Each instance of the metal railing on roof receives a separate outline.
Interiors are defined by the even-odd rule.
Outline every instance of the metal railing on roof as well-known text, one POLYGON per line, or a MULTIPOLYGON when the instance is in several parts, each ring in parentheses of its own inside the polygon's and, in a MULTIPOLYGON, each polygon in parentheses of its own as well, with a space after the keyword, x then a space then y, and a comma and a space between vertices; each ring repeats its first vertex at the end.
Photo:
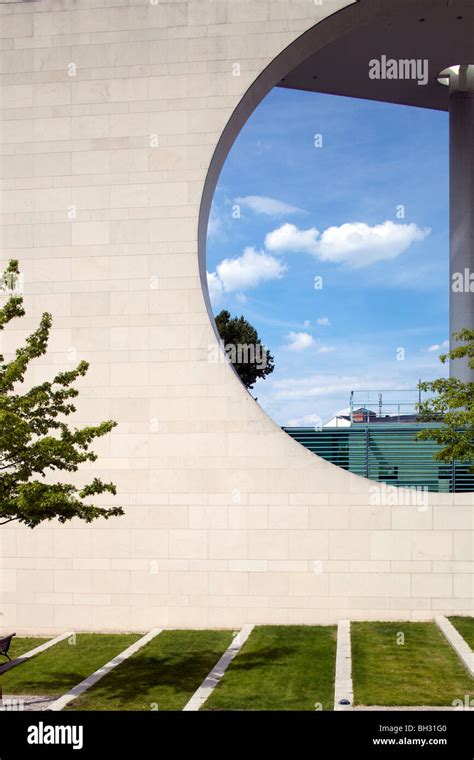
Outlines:
POLYGON ((421 389, 398 389, 396 390, 352 390, 350 396, 349 414, 351 423, 363 421, 367 423, 384 421, 391 422, 401 421, 405 417, 409 416, 415 419, 418 411, 418 405, 423 401, 421 389), (357 418, 362 415, 362 419, 357 418))

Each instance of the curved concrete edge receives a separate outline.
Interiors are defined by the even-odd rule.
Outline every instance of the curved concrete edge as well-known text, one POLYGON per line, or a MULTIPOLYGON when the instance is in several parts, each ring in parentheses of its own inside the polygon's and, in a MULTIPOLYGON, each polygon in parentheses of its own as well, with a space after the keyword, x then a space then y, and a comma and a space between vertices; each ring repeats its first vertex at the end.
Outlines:
POLYGON ((47 709, 49 711, 59 711, 63 710, 65 706, 88 690, 106 675, 129 658, 159 634, 161 633, 163 629, 153 629, 99 669, 93 673, 74 687, 68 692, 51 703, 47 709))
POLYGON ((73 632, 65 632, 53 638, 41 645, 25 653, 11 661, 6 663, 0 667, 0 675, 4 673, 12 668, 45 651, 61 641, 73 635, 73 632))
POLYGON ((471 676, 474 677, 474 653, 458 631, 444 615, 439 615, 435 617, 435 621, 448 642, 461 660, 471 676))
POLYGON ((353 710, 354 700, 352 677, 351 633, 350 624, 350 620, 342 620, 338 622, 337 635, 336 668, 335 677, 334 700, 334 711, 348 711, 353 710), (349 704, 340 704, 340 700, 348 700, 349 704))
POLYGON ((245 643, 254 629, 254 625, 248 624, 244 626, 233 640, 228 648, 185 706, 182 711, 199 711, 211 694, 224 675, 229 665, 245 643))

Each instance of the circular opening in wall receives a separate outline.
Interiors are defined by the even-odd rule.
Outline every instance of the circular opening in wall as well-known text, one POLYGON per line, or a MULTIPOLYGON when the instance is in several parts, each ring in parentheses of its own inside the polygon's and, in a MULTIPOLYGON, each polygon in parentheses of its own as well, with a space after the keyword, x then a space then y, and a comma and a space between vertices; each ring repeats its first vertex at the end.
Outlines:
POLYGON ((472 42, 464 26, 441 2, 429 16, 415 13, 427 3, 400 3, 388 26, 374 1, 371 21, 366 13, 359 23, 344 23, 346 13, 357 19, 357 7, 341 12, 310 30, 272 62, 241 102, 222 137, 211 167, 201 215, 201 265, 207 284, 211 312, 228 357, 246 387, 273 420, 314 453, 349 471, 392 485, 437 491, 474 491, 474 478, 466 462, 433 458, 443 448, 439 432, 446 423, 434 400, 437 379, 446 378, 449 366, 437 357, 449 350, 453 310, 463 311, 449 289, 449 91, 441 85, 455 50, 460 60, 471 54, 472 42), (429 20, 424 32, 407 33, 408 19, 429 20))

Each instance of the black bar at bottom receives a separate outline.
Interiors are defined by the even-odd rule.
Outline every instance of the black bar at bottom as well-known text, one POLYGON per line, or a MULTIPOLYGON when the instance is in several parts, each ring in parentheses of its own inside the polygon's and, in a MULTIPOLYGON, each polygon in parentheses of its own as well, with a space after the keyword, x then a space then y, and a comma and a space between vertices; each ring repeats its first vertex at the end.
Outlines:
POLYGON ((282 757, 289 750, 294 756, 334 757, 353 757, 355 752, 364 757, 454 758, 470 760, 474 757, 473 714, 467 710, 450 712, 399 711, 325 713, 269 712, 204 712, 199 713, 161 712, 0 712, 0 760, 17 760, 21 758, 91 758, 104 756, 116 758, 169 757, 180 751, 194 754, 255 756, 260 750, 265 758, 273 751, 282 757))

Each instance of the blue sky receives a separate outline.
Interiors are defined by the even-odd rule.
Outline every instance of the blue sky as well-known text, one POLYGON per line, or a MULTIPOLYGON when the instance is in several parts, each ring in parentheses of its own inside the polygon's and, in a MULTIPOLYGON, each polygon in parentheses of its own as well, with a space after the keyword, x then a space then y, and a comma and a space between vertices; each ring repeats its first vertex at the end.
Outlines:
POLYGON ((255 111, 242 130, 226 160, 215 193, 208 231, 207 264, 209 287, 214 314, 226 307, 233 315, 244 315, 254 326, 275 357, 275 372, 255 386, 253 395, 277 424, 314 425, 348 406, 350 389, 415 389, 418 378, 429 379, 446 373, 438 358, 448 337, 449 250, 448 205, 448 118, 446 113, 327 95, 274 88, 255 111), (315 289, 315 277, 322 277, 322 287, 315 289))

